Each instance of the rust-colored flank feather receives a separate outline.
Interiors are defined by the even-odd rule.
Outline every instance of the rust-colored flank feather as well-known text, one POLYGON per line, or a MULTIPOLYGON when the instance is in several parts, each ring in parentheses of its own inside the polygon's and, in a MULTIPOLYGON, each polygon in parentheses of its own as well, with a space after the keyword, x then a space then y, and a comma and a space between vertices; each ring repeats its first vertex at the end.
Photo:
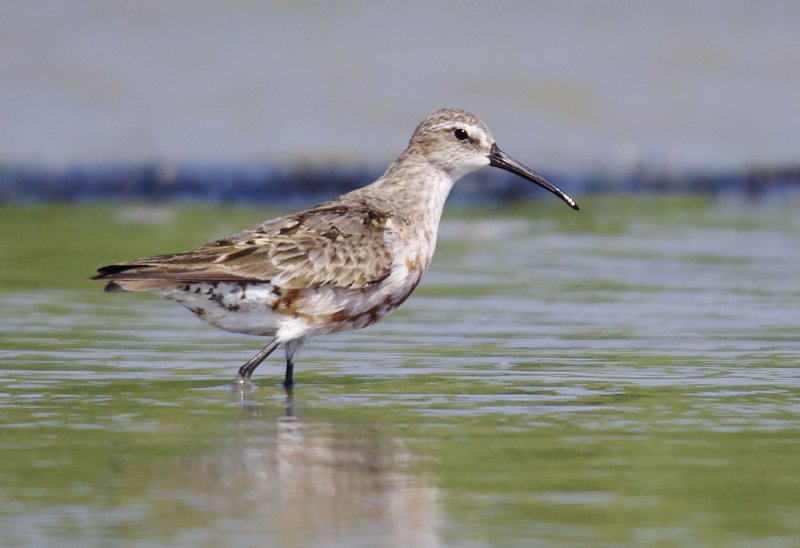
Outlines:
POLYGON ((579 209, 572 199, 536 173, 499 150, 485 124, 475 116, 459 109, 443 109, 426 118, 416 129, 405 151, 376 182, 307 210, 270 220, 238 233, 182 253, 155 256, 101 267, 91 279, 108 281, 106 290, 149 291, 180 303, 206 322, 230 331, 270 337, 270 343, 240 368, 237 383, 247 383, 256 367, 281 344, 286 350, 285 388, 290 392, 293 381, 293 356, 307 338, 315 335, 362 328, 376 322, 399 306, 414 290, 429 266, 435 247, 437 231, 444 203, 456 179, 487 165, 503 168, 552 191, 574 209, 579 209))

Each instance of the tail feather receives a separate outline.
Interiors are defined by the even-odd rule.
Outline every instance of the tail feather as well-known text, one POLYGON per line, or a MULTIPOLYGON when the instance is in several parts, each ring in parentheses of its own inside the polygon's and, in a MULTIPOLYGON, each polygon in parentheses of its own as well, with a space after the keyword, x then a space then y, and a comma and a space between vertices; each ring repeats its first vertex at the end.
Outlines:
POLYGON ((116 280, 108 282, 104 289, 105 292, 134 291, 147 291, 158 292, 166 290, 172 290, 184 286, 184 282, 177 282, 173 280, 149 279, 138 279, 136 280, 116 280))
POLYGON ((89 278, 93 280, 103 280, 108 282, 104 289, 105 292, 131 291, 155 291, 175 288, 190 280, 182 280, 183 276, 162 272, 141 270, 142 265, 114 264, 99 268, 97 272, 89 278))

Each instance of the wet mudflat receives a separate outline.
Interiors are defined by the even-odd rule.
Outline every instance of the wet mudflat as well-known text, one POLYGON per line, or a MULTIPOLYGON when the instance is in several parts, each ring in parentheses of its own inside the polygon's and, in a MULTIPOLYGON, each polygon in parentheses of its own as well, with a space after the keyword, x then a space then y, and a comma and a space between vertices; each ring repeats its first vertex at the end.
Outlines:
POLYGON ((3 543, 35 545, 301 545, 501 545, 607 543, 637 545, 681 543, 768 543, 790 546, 800 542, 800 333, 800 219, 796 200, 751 202, 674 197, 589 197, 577 214, 550 200, 500 209, 447 209, 435 262, 415 295, 395 314, 369 330, 313 339, 298 358, 295 395, 290 401, 280 389, 281 358, 270 359, 255 373, 256 389, 244 395, 228 389, 237 367, 257 350, 262 340, 215 331, 175 305, 147 295, 103 294, 100 285, 84 281, 94 267, 125 258, 184 249, 265 219, 273 212, 181 206, 3 206, 0 215, 0 514, 3 543))

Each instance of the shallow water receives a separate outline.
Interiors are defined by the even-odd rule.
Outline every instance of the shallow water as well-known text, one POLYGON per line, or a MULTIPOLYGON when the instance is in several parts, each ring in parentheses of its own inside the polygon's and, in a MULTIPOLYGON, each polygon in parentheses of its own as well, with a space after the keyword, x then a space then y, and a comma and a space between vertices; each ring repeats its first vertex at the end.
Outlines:
POLYGON ((280 359, 271 359, 256 372, 257 389, 243 396, 228 389, 237 366, 257 350, 261 341, 214 330, 174 305, 150 296, 107 294, 83 279, 98 265, 133 256, 178 250, 225 234, 268 216, 262 211, 203 208, 70 206, 3 207, 0 213, 0 448, 0 526, 5 544, 80 546, 125 542, 130 545, 460 546, 599 543, 636 545, 707 544, 797 545, 800 541, 800 373, 800 225, 796 203, 717 202, 692 198, 589 197, 577 214, 550 201, 502 210, 448 210, 434 264, 416 294, 395 315, 365 331, 313 339, 298 359, 296 392, 291 402, 282 394, 280 359))

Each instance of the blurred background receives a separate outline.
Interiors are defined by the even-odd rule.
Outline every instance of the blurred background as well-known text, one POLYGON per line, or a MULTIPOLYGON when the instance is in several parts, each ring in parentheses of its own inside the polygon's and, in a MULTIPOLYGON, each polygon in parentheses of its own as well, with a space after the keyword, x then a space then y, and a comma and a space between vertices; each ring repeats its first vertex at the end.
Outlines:
POLYGON ((800 326, 800 2, 793 0, 402 1, 33 0, 1 2, 0 30, 0 546, 417 546, 799 546, 800 326), (482 169, 457 184, 444 214, 435 258, 416 293, 391 317, 365 330, 312 339, 297 358, 293 399, 283 393, 280 352, 258 368, 251 393, 230 389, 234 373, 265 341, 213 329, 179 306, 147 294, 108 294, 88 278, 100 265, 185 250, 368 183, 396 158, 423 117, 444 106, 468 109, 485 119, 503 150, 551 179, 581 204, 578 213, 537 187, 496 169, 482 169))
MULTIPOLYGON (((662 2, 606 1, 524 2, 361 2, 159 1, 115 2, 13 2, 4 6, 0 27, 3 43, 0 53, 0 164, 4 169, 0 196, 9 199, 52 195, 64 199, 87 195, 128 197, 156 191, 214 199, 234 199, 219 194, 219 184, 242 185, 243 191, 279 186, 298 172, 335 192, 368 182, 399 154, 417 123, 432 111, 445 106, 469 109, 486 120, 503 149, 554 178, 570 177, 570 190, 630 187, 721 190, 798 177, 800 90, 800 4, 790 1, 719 0, 662 2), (331 167, 348 168, 347 173, 331 172, 331 167)), ((270 192, 260 199, 280 201, 282 193, 270 192)))

